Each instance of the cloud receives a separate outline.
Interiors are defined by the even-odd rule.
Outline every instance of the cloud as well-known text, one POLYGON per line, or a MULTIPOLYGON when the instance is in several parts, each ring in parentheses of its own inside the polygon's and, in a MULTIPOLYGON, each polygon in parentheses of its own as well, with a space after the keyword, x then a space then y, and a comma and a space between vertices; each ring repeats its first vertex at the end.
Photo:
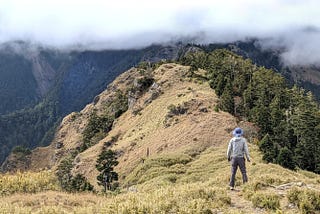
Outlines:
POLYGON ((119 0, 115 1, 105 0, 30 0, 26 1, 14 0, 0 0, 0 43, 6 43, 12 41, 27 41, 35 44, 62 49, 75 49, 79 48, 92 49, 122 49, 143 47, 155 43, 166 43, 181 39, 192 38, 201 43, 228 42, 239 40, 244 40, 251 37, 258 38, 265 42, 261 46, 265 48, 283 47, 285 51, 282 55, 285 63, 319 64, 320 60, 320 21, 320 14, 318 9, 320 4, 318 0, 223 0, 164 0, 160 1, 142 0, 119 0))

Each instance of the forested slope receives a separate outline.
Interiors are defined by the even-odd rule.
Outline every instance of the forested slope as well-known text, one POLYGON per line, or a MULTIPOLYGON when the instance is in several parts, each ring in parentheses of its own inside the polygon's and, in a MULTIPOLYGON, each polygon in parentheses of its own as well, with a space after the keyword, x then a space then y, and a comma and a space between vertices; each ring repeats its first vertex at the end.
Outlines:
POLYGON ((186 65, 190 65, 192 70, 196 71, 199 67, 208 71, 208 80, 211 86, 220 98, 220 108, 244 120, 248 120, 257 124, 260 128, 259 134, 261 139, 259 146, 264 153, 263 159, 269 162, 278 163, 286 167, 293 169, 297 167, 320 173, 320 116, 319 105, 314 99, 312 93, 296 86, 290 88, 285 82, 283 77, 271 70, 253 65, 249 59, 245 60, 232 52, 224 50, 219 50, 209 53, 200 52, 192 53, 181 59, 182 63, 186 65))

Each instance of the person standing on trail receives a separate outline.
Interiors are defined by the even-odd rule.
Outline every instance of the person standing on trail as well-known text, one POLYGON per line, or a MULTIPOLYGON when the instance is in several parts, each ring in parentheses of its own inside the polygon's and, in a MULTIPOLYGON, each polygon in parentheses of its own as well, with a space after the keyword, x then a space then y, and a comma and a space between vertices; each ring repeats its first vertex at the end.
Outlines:
POLYGON ((228 161, 231 161, 231 168, 230 189, 234 190, 235 183, 235 179, 237 168, 239 167, 242 174, 243 183, 247 183, 248 179, 246 172, 245 160, 244 156, 246 156, 247 161, 250 162, 249 150, 248 149, 247 140, 243 137, 242 137, 244 133, 242 129, 238 127, 234 129, 233 134, 234 137, 230 140, 227 151, 227 155, 228 161))

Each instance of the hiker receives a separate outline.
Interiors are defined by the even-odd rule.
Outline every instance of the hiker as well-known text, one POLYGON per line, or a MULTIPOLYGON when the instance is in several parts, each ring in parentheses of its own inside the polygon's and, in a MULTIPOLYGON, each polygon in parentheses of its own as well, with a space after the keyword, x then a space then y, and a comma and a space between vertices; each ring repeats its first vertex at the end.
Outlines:
POLYGON ((242 174, 243 183, 246 183, 248 180, 246 172, 245 160, 244 156, 246 156, 247 161, 250 162, 249 150, 248 149, 247 140, 243 137, 242 137, 244 133, 242 129, 238 127, 234 129, 233 134, 234 137, 230 140, 228 147, 227 154, 228 161, 231 161, 231 168, 230 189, 234 191, 235 183, 235 178, 238 165, 242 174))

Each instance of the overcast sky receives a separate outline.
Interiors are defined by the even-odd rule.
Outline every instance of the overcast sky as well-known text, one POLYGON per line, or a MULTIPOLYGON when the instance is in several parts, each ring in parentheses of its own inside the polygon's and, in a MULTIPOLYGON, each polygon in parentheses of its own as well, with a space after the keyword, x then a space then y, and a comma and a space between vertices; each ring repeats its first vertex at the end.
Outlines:
POLYGON ((199 43, 230 42, 254 37, 263 39, 262 47, 266 48, 275 47, 282 47, 286 49, 283 55, 284 62, 295 64, 320 64, 320 0, 160 0, 111 0, 0 0, 0 43, 20 40, 27 41, 40 45, 64 49, 68 48, 105 49, 110 48, 115 49, 144 47, 154 43, 166 43, 183 39, 193 39, 199 43))

